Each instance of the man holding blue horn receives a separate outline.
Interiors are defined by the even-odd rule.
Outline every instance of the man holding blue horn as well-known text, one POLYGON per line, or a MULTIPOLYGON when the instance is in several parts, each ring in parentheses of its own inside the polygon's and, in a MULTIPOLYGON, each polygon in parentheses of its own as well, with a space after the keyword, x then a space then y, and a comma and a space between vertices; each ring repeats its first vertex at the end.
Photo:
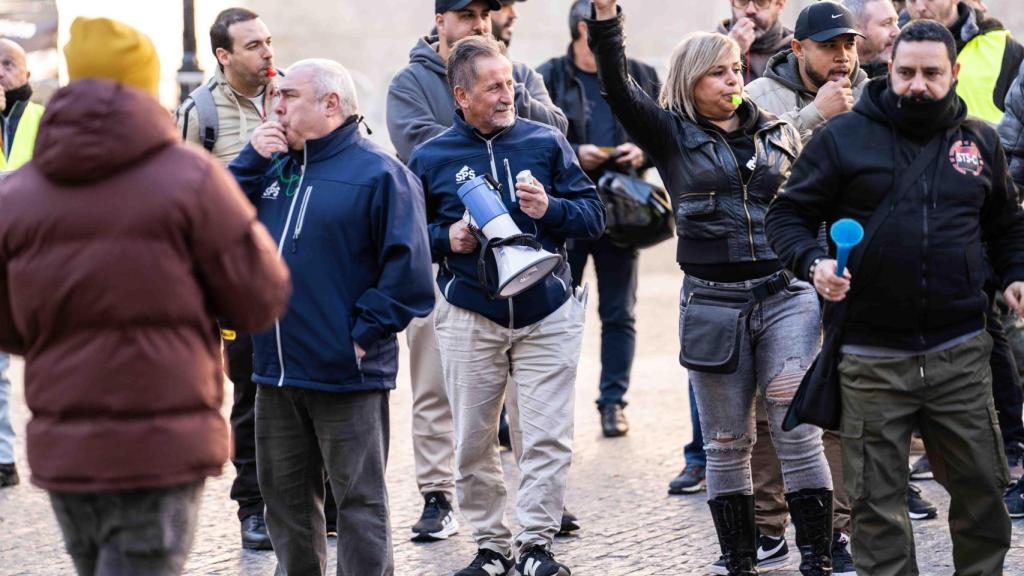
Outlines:
POLYGON ((766 218, 767 233, 773 249, 794 273, 813 282, 820 296, 830 303, 825 312, 826 340, 819 363, 832 349, 840 393, 844 477, 852 512, 852 540, 857 573, 875 576, 918 575, 906 502, 908 451, 913 428, 921 431, 935 476, 951 495, 949 520, 956 574, 1001 574, 1012 531, 1001 496, 1009 475, 992 398, 989 359, 993 339, 985 332, 984 251, 1000 276, 1008 305, 1024 313, 1024 219, 996 131, 982 121, 967 118, 967 107, 955 91, 958 68, 954 38, 942 24, 924 19, 907 25, 896 39, 889 77, 869 83, 852 113, 834 118, 812 136, 766 218), (852 251, 846 273, 837 276, 837 264, 816 241, 819 224, 852 217, 864 226, 864 240, 852 251), (839 150, 858 150, 857 155, 841 154, 839 150))
POLYGON ((584 324, 584 293, 575 294, 563 247, 567 238, 597 239, 605 229, 604 210, 592 182, 586 177, 565 137, 556 129, 515 116, 513 67, 493 37, 469 37, 453 45, 446 71, 458 106, 452 127, 413 150, 409 166, 421 179, 427 196, 428 230, 433 256, 441 265, 436 281, 443 296, 436 305, 435 326, 456 433, 456 487, 460 508, 473 531, 479 553, 458 576, 492 576, 509 574, 515 562, 519 575, 569 576, 569 569, 555 560, 549 548, 560 525, 567 476, 572 457, 574 383, 584 324), (510 376, 518 399, 522 437, 517 515, 522 531, 514 538, 504 518, 505 494, 497 442, 498 418, 510 376), (544 273, 554 253, 563 257, 550 272, 544 273), (483 230, 481 236, 464 217, 468 207, 472 223, 483 230), (519 258, 530 263, 524 268, 507 260, 519 258))

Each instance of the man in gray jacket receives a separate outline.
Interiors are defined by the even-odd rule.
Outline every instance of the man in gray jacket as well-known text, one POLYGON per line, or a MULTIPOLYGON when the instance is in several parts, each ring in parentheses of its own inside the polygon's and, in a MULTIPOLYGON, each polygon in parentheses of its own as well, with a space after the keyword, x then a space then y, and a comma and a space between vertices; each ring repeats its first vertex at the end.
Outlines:
POLYGON ((850 110, 868 78, 866 73, 859 68, 855 37, 862 35, 856 30, 854 16, 843 6, 834 2, 818 2, 807 7, 799 15, 790 49, 779 53, 770 60, 765 76, 749 84, 745 91, 760 106, 792 124, 800 131, 802 140, 806 143, 815 128, 834 116, 850 110))
MULTIPOLYGON (((407 161, 414 147, 438 134, 453 124, 455 102, 445 76, 445 62, 451 45, 466 36, 491 34, 490 11, 502 9, 500 0, 435 0, 437 35, 422 37, 411 51, 409 65, 397 73, 390 84, 387 101, 387 123, 391 139, 400 159, 407 161)), ((515 83, 515 106, 519 116, 556 127, 564 133, 568 125, 565 115, 551 100, 544 85, 542 77, 526 64, 515 62, 512 67, 515 83)))
MULTIPOLYGON (((435 0, 435 22, 437 34, 420 39, 410 53, 410 64, 397 73, 390 84, 387 101, 387 123, 391 140, 400 159, 407 162, 414 148, 444 131, 453 124, 456 105, 446 74, 446 63, 450 49, 458 40, 473 35, 490 36, 492 32, 490 13, 503 8, 500 0, 435 0)), ((417 483, 425 501, 423 514, 412 530, 414 541, 432 541, 449 538, 459 528, 450 503, 455 497, 453 462, 455 451, 452 415, 445 389, 440 357, 436 342, 432 315, 426 318, 413 321, 407 329, 410 357, 411 386, 413 393, 413 444, 417 483)), ((551 100, 541 76, 525 64, 513 63, 515 105, 517 116, 550 125, 565 133, 568 125, 565 115, 551 100)))

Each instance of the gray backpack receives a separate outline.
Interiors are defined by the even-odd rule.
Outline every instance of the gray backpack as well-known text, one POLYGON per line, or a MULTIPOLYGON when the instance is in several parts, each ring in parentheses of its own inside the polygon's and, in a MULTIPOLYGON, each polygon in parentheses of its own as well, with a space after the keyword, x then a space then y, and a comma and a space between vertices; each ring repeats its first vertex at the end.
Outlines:
POLYGON ((218 114, 212 91, 215 89, 216 83, 215 78, 211 80, 192 91, 181 106, 181 113, 184 118, 182 132, 182 138, 186 140, 189 122, 189 115, 194 109, 197 115, 199 132, 201 139, 202 146, 211 153, 218 138, 218 127, 219 123, 218 114))

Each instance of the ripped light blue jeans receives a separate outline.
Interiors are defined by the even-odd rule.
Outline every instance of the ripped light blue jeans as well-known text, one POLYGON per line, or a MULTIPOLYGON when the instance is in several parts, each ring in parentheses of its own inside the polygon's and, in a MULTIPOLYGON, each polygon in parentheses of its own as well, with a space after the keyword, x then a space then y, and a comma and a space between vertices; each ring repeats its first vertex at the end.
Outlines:
MULTIPOLYGON (((794 280, 785 289, 755 304, 742 322, 738 368, 733 374, 716 374, 690 370, 688 375, 696 397, 707 459, 706 479, 709 498, 734 494, 752 494, 750 463, 752 447, 756 439, 754 408, 755 394, 760 393, 765 401, 772 439, 782 466, 786 493, 807 489, 832 488, 832 481, 823 449, 821 428, 803 424, 786 433, 781 427, 786 412, 805 372, 819 350, 821 333, 819 304, 813 287, 805 282, 794 280)), ((680 303, 680 342, 683 335, 683 316, 690 293, 698 286, 713 287, 719 291, 747 292, 766 278, 736 283, 718 283, 708 282, 688 275, 684 278, 680 303)))

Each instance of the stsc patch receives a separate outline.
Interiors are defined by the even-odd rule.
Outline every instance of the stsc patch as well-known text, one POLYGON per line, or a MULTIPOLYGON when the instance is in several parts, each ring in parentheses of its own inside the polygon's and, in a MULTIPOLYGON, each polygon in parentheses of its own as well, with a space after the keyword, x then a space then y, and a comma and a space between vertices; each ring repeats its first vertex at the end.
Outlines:
POLYGON ((953 144, 949 152, 949 159, 954 169, 965 175, 977 176, 981 174, 984 164, 980 151, 976 144, 970 141, 962 140, 953 144))

